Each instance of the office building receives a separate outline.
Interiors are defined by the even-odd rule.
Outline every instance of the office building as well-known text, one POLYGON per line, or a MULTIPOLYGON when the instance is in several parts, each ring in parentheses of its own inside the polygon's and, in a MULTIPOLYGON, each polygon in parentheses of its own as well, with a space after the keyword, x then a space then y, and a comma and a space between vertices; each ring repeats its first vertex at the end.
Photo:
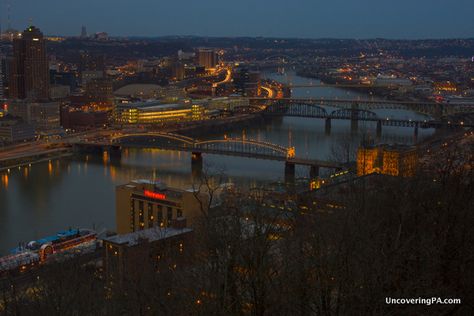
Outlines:
POLYGON ((133 232, 155 227, 171 227, 174 221, 185 219, 192 226, 195 221, 201 216, 203 211, 201 205, 207 205, 207 197, 202 194, 196 194, 191 190, 184 190, 168 187, 163 183, 158 181, 140 180, 136 180, 127 184, 116 187, 116 209, 117 233, 122 234, 133 232))
POLYGON ((14 143, 31 140, 35 139, 35 129, 30 125, 24 122, 20 119, 7 116, 2 116, 0 112, 0 143, 14 143))
POLYGON ((86 85, 85 96, 88 101, 88 105, 98 110, 112 110, 114 103, 113 86, 111 80, 104 78, 96 78, 88 81, 86 85))
POLYGON ((85 87, 90 80, 96 79, 100 79, 105 77, 105 55, 100 55, 94 54, 87 52, 83 52, 80 54, 79 73, 80 71, 82 85, 85 87))
POLYGON ((4 75, 4 71, 3 67, 4 61, 3 63, 4 57, 0 54, 0 101, 5 98, 4 89, 4 79, 3 81, 4 75))
POLYGON ((366 175, 373 173, 379 173, 380 171, 379 167, 381 163, 380 164, 381 157, 380 152, 380 148, 373 146, 363 146, 358 149, 357 154, 357 172, 358 176, 366 175))
POLYGON ((399 146, 385 146, 383 152, 383 164, 382 173, 388 175, 396 176, 409 177, 414 176, 417 167, 418 157, 416 149, 411 147, 397 145, 399 146))
POLYGON ((146 280, 157 271, 161 269, 166 269, 177 270, 189 263, 193 247, 193 230, 182 226, 178 223, 176 227, 161 227, 151 228, 135 232, 107 237, 103 239, 104 252, 103 257, 104 270, 108 286, 126 286, 128 282, 138 282, 145 279, 146 280))
POLYGON ((45 40, 40 30, 33 26, 29 26, 22 34, 21 38, 14 39, 13 44, 13 56, 10 67, 9 96, 12 99, 29 99, 33 101, 43 101, 49 99, 49 65, 46 50, 45 40))
POLYGON ((261 91, 261 83, 260 72, 256 71, 252 71, 248 68, 244 66, 239 66, 234 69, 233 78, 234 78, 233 83, 234 83, 235 91, 240 95, 248 97, 255 97, 260 95, 261 91))
POLYGON ((81 33, 80 37, 83 38, 83 39, 88 37, 86 26, 82 26, 81 29, 81 33))
POLYGON ((12 115, 19 117, 25 122, 33 126, 38 131, 43 131, 59 129, 60 127, 60 110, 61 102, 32 102, 25 100, 16 100, 8 103, 8 112, 12 115))
POLYGON ((416 149, 410 146, 394 145, 380 145, 376 146, 364 146, 358 149, 357 156, 357 174, 360 176, 374 173, 378 173, 386 175, 408 177, 414 176, 418 162, 418 157, 416 149))
POLYGON ((192 103, 172 104, 164 104, 160 101, 147 101, 149 102, 129 103, 118 104, 115 109, 115 124, 159 124, 173 122, 182 122, 196 120, 200 120, 204 118, 205 110, 201 105, 192 103))
POLYGON ((176 80, 181 80, 185 79, 186 75, 185 68, 185 64, 179 61, 174 61, 171 67, 171 73, 172 77, 176 80))
POLYGON ((218 55, 216 51, 211 49, 198 49, 197 54, 197 63, 200 65, 205 67, 205 69, 211 69, 215 68, 218 64, 218 55))
POLYGON ((61 108, 61 126, 66 129, 78 130, 82 130, 90 128, 97 128, 106 126, 109 122, 109 111, 88 111, 71 107, 69 106, 65 106, 61 108))

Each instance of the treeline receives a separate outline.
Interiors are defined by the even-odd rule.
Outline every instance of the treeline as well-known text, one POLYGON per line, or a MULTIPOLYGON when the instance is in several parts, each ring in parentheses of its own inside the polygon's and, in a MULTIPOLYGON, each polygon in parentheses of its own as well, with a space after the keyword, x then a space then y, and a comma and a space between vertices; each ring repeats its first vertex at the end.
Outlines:
MULTIPOLYGON (((139 265, 119 283, 110 284, 102 271, 93 266, 64 265, 51 268, 28 286, 4 288, 1 296, 0 315, 248 315, 262 316, 271 315, 474 315, 474 233, 472 150, 465 148, 460 151, 451 151, 430 161, 429 168, 422 168, 417 176, 410 179, 374 176, 338 188, 324 197, 287 195, 283 200, 299 201, 296 208, 291 202, 271 206, 264 191, 228 192, 222 206, 211 212, 203 212, 193 245, 185 245, 186 263, 178 267, 172 257, 159 261, 151 271, 139 265), (462 305, 387 305, 384 298, 461 298, 462 305), (333 208, 320 202, 320 198, 333 198, 333 208)), ((214 194, 217 181, 207 181, 202 185, 214 194)))

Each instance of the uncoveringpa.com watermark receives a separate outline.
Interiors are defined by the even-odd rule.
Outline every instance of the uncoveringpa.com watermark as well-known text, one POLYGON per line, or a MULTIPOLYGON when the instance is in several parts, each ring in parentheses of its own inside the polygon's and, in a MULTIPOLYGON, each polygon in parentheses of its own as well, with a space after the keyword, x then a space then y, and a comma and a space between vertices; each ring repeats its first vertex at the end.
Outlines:
POLYGON ((444 304, 448 305, 461 304, 461 299, 459 298, 443 298, 439 297, 421 298, 422 297, 416 298, 396 298, 386 297, 385 300, 386 304, 401 305, 427 305, 444 304))

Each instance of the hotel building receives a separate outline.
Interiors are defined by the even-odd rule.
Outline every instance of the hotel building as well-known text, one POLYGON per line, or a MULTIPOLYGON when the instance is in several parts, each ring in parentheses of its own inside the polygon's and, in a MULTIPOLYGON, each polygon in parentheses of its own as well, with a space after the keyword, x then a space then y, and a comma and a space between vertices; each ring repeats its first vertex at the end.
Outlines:
POLYGON ((116 187, 116 210, 117 232, 119 235, 155 227, 168 227, 173 226, 173 222, 185 219, 191 226, 195 220, 202 215, 203 208, 207 206, 207 197, 203 194, 196 194, 191 190, 183 190, 167 187, 164 183, 146 180, 135 180, 127 184, 116 187))

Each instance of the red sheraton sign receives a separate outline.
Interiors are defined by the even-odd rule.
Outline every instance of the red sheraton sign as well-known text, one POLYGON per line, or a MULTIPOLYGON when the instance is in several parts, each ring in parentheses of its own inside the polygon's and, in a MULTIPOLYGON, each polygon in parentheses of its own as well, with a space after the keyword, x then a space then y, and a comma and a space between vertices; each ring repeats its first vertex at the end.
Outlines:
POLYGON ((146 190, 144 190, 144 196, 147 197, 159 200, 164 200, 166 199, 166 195, 165 194, 157 193, 152 191, 146 190))

